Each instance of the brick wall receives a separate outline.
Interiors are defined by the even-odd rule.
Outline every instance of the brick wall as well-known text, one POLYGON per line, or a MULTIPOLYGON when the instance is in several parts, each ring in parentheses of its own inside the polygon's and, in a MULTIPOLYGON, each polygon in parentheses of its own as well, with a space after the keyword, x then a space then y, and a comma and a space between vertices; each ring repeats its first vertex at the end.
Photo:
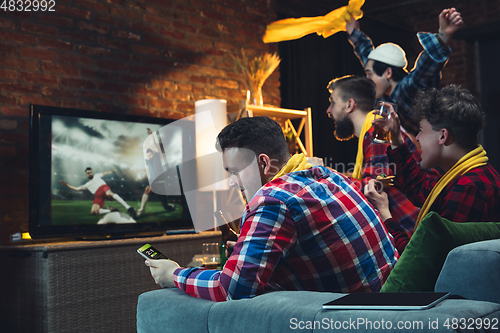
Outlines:
MULTIPOLYGON (((36 104, 172 118, 181 118, 194 112, 194 101, 206 98, 224 98, 232 105, 245 98, 246 89, 240 77, 233 71, 230 54, 238 54, 241 47, 250 55, 265 52, 277 52, 276 44, 266 45, 261 40, 266 25, 276 19, 274 0, 56 0, 55 12, 0 11, 0 168, 2 176, 0 180, 0 233, 3 237, 14 232, 28 230, 28 153, 28 110, 30 104, 36 104)), ((265 103, 280 106, 279 75, 278 69, 266 82, 263 89, 265 103)))

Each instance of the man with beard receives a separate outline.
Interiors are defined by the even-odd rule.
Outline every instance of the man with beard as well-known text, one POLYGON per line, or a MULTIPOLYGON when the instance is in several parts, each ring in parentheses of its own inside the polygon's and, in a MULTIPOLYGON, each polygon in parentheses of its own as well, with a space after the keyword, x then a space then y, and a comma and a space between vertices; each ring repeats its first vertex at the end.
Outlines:
MULTIPOLYGON (((386 150, 389 144, 372 141, 373 128, 372 123, 374 116, 371 112, 375 101, 375 86, 373 82, 365 77, 347 76, 330 81, 328 88, 330 94, 330 105, 326 112, 335 122, 335 137, 339 140, 348 140, 355 136, 359 139, 358 149, 354 171, 350 179, 362 190, 370 179, 374 179, 378 176, 391 176, 395 172, 389 166, 386 150)), ((387 189, 392 216, 397 225, 386 226, 389 230, 393 229, 399 232, 402 228, 407 235, 411 237, 419 211, 406 197, 403 193, 390 185, 387 189)), ((403 133, 404 140, 416 160, 420 162, 420 153, 410 138, 403 133)), ((397 250, 402 252, 403 248, 396 243, 397 250)))

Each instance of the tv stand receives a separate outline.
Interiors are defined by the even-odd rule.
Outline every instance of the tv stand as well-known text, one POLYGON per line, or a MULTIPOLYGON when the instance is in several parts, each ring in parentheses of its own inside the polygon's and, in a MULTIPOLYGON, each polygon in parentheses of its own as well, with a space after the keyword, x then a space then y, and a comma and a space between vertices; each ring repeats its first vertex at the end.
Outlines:
POLYGON ((152 244, 159 250, 178 262, 182 266, 186 266, 195 254, 201 253, 203 242, 221 242, 220 231, 196 233, 154 237, 89 241, 70 241, 54 243, 28 244, 17 244, 0 247, 0 266, 2 270, 0 277, 0 325, 2 332, 104 332, 136 332, 136 314, 137 298, 141 293, 159 288, 154 282, 148 269, 144 264, 144 260, 135 250, 146 243, 152 244))

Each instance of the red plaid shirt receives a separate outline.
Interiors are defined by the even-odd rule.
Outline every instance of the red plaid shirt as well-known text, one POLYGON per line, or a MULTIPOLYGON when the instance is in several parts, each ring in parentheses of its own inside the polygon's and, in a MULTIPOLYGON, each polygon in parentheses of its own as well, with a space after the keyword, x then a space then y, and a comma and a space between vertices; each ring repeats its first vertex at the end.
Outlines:
MULTIPOLYGON (((456 222, 483 222, 500 221, 500 176, 491 165, 487 164, 469 171, 448 184, 441 192, 435 200, 430 209, 448 220, 456 222)), ((405 144, 395 149, 389 148, 387 152, 390 161, 395 163, 397 168, 396 184, 415 205, 422 206, 425 200, 437 182, 437 178, 429 178, 416 162, 405 144)))
MULTIPOLYGON (((387 151, 388 143, 377 143, 372 140, 373 127, 371 127, 365 134, 363 142, 364 161, 363 170, 363 180, 353 180, 359 188, 363 191, 365 185, 370 180, 375 178, 380 175, 384 174, 389 176, 395 174, 395 166, 389 163, 387 155, 387 151)), ((394 219, 409 237, 413 234, 416 220, 419 214, 420 208, 411 203, 405 195, 398 189, 393 186, 387 191, 389 200, 389 208, 394 219)), ((403 133, 405 141, 414 157, 417 162, 421 160, 420 152, 410 138, 410 137, 403 133)), ((429 172, 429 176, 437 177, 437 173, 429 172)))

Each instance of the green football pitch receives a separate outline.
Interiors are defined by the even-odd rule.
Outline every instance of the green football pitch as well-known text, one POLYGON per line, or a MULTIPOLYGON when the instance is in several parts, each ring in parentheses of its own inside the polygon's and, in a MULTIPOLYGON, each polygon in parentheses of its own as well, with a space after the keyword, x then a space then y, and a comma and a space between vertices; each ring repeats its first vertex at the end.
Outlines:
MULTIPOLYGON (((105 215, 93 215, 90 213, 93 202, 89 200, 87 201, 65 200, 52 200, 52 225, 70 225, 95 224, 105 215)), ((141 216, 135 219, 138 223, 151 222, 157 222, 167 220, 174 220, 182 218, 182 206, 177 203, 171 203, 175 206, 175 210, 167 212, 159 202, 150 201, 146 205, 145 210, 141 216)), ((120 212, 128 214, 126 210, 122 205, 115 201, 106 201, 103 208, 110 206, 119 210, 120 212)), ((137 210, 140 208, 140 202, 130 201, 126 203, 137 210)))

